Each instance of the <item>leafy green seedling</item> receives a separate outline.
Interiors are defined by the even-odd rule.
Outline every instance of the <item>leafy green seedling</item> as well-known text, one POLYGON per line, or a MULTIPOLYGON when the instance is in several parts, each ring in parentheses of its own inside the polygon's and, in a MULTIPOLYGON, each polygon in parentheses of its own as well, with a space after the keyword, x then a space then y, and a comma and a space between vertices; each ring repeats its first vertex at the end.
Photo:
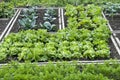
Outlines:
POLYGON ((55 24, 51 24, 51 23, 47 21, 45 22, 43 23, 45 24, 41 24, 40 22, 41 27, 45 28, 49 31, 50 31, 55 27, 57 26, 55 24))

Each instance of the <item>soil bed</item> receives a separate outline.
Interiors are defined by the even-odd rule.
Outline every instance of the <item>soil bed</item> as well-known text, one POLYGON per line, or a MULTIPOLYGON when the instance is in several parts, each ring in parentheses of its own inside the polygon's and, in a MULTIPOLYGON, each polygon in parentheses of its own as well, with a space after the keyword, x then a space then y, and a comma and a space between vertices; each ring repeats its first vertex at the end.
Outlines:
POLYGON ((0 36, 4 30, 7 26, 7 24, 8 24, 10 20, 8 19, 0 19, 0 36))
MULTIPOLYGON (((41 22, 43 24, 44 23, 43 16, 44 18, 45 9, 38 9, 37 11, 37 15, 38 17, 36 21, 37 21, 36 24, 37 25, 39 26, 41 22)), ((20 26, 18 20, 22 18, 21 17, 20 14, 13 26, 10 32, 12 32, 16 33, 20 30, 20 26)), ((57 32, 59 29, 59 20, 58 13, 58 9, 55 9, 56 13, 56 19, 53 23, 57 26, 56 29, 57 32)), ((38 28, 43 29, 41 27, 38 28)), ((54 32, 56 31, 52 31, 50 32, 54 32)))
POLYGON ((115 47, 111 39, 109 39, 108 42, 110 49, 111 54, 110 52, 110 58, 116 59, 114 58, 120 59, 120 56, 115 47))
POLYGON ((120 30, 120 15, 109 16, 107 15, 106 17, 108 20, 113 30, 120 30))
MULTIPOLYGON (((110 60, 109 59, 112 58, 113 59, 118 58, 116 59, 120 59, 120 57, 111 39, 109 39, 108 42, 110 49, 110 58, 108 58, 106 59, 107 58, 102 59, 104 58, 98 58, 93 60, 110 60)), ((44 9, 41 9, 37 11, 38 16, 37 20, 37 24, 38 26, 40 22, 43 23, 44 22, 43 18, 45 10, 46 9, 42 10, 44 9)), ((14 25, 13 26, 13 27, 10 32, 14 32, 17 33, 19 31, 20 27, 20 26, 18 22, 19 19, 21 19, 21 16, 19 16, 14 25)), ((17 56, 12 57, 14 58, 8 58, 6 62, 10 61, 11 59, 16 60, 17 60, 17 56)), ((55 19, 55 23, 58 27, 59 26, 59 22, 58 15, 56 21, 55 19)), ((64 20, 65 22, 65 26, 67 26, 67 18, 65 15, 64 20)), ((80 59, 77 61, 84 61, 88 60, 92 61, 92 60, 83 58, 84 59, 80 59)), ((57 14, 58 14, 58 10, 56 9, 57 14)), ((72 60, 67 60, 70 61, 72 60)), ((64 10, 64 12, 65 12, 65 11, 64 10)), ((108 18, 109 18, 109 17, 108 16, 108 18)), ((53 61, 54 61, 54 60, 53 59, 53 61)))
POLYGON ((120 40, 120 33, 117 33, 116 35, 120 40))

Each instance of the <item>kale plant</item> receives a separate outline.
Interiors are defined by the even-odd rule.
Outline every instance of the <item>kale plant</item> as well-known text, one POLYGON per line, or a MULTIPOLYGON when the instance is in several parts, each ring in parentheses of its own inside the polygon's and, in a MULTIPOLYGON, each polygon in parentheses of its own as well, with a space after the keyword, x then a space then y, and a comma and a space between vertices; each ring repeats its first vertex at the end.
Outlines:
POLYGON ((45 22, 42 24, 41 22, 40 25, 41 27, 47 29, 49 31, 54 31, 56 27, 56 24, 55 26, 54 22, 56 19, 55 15, 56 17, 56 13, 54 9, 47 9, 45 12, 44 17, 43 18, 45 22))
POLYGON ((23 9, 22 16, 21 14, 22 17, 23 18, 18 20, 20 25, 22 29, 26 30, 30 29, 34 29, 37 28, 36 21, 36 20, 38 16, 37 16, 35 8, 32 8, 28 9, 23 9))

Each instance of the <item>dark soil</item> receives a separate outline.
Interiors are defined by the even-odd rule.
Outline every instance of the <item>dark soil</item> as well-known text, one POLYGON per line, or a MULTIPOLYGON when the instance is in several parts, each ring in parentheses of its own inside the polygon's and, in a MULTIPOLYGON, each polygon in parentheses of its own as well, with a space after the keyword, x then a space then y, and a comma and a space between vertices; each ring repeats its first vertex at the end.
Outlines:
POLYGON ((0 36, 4 30, 7 26, 7 24, 8 24, 10 20, 5 19, 5 20, 0 19, 0 36))
MULTIPOLYGON (((112 26, 111 26, 113 29, 117 29, 117 30, 120 29, 120 27, 119 27, 120 26, 120 16, 118 17, 117 16, 114 16, 113 18, 107 16, 107 19, 110 20, 110 24, 112 24, 112 26), (113 24, 114 22, 115 24, 113 24), (117 26, 118 24, 119 26, 117 26), (113 19, 113 20, 112 20, 113 19), (114 21, 113 20, 114 20, 114 21), (116 23, 115 22, 116 22, 116 23)), ((109 44, 110 50, 112 52, 110 53, 110 58, 113 58, 114 59, 114 58, 120 59, 120 57, 111 39, 108 40, 108 44, 109 44)), ((67 27, 67 16, 65 16, 65 10, 64 10, 64 21, 65 21, 65 27, 67 27)), ((119 34, 119 38, 120 38, 120 34, 119 34)), ((103 60, 103 59, 100 59, 100 60, 103 60)), ((85 59, 84 59, 85 60, 85 59)))
POLYGON ((115 15, 113 16, 106 16, 106 17, 108 20, 113 30, 120 30, 120 15, 115 15))
POLYGON ((19 16, 15 22, 10 32, 18 33, 17 32, 19 31, 20 27, 18 20, 22 18, 19 16))
POLYGON ((38 16, 37 20, 37 24, 38 26, 41 22, 43 25, 44 21, 43 18, 45 11, 46 10, 41 9, 37 11, 38 16))
MULTIPOLYGON (((40 22, 41 23, 43 24, 44 22, 43 18, 45 11, 44 9, 41 9, 37 10, 37 15, 38 17, 36 21, 37 21, 36 24, 36 25, 40 26, 40 22)), ((13 26, 13 27, 10 32, 12 32, 16 33, 20 30, 20 26, 18 20, 22 18, 23 17, 19 16, 14 25, 13 26)), ((52 23, 55 24, 57 26, 56 29, 57 32, 59 29, 59 22, 58 11, 59 10, 55 9, 56 13, 56 20, 52 23)), ((43 28, 39 27, 38 30, 40 28, 41 29, 43 28)), ((53 30, 52 32, 54 32, 53 30)), ((21 13, 22 15, 22 12, 21 13)))
POLYGON ((1 3, 3 0, 0 0, 1 3))
POLYGON ((116 35, 120 40, 120 33, 117 33, 116 35))

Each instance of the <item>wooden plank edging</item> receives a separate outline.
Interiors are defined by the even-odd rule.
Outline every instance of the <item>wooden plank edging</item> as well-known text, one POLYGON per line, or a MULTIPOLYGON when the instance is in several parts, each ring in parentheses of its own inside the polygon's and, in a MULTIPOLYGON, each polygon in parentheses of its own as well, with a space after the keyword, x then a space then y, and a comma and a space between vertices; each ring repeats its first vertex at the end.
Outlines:
POLYGON ((1 42, 4 37, 6 33, 13 21, 19 11, 19 8, 15 13, 12 18, 9 22, 8 24, 0 36, 0 40, 1 42))

